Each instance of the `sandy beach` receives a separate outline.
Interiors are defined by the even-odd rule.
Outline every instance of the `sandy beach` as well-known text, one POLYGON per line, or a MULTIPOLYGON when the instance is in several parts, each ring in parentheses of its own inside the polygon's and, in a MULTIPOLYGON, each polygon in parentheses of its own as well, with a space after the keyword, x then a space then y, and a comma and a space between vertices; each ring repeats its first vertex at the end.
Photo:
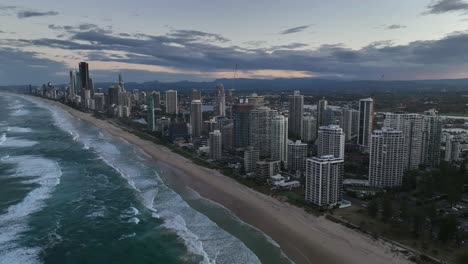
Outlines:
POLYGON ((290 259, 297 263, 374 263, 378 264, 397 263, 411 263, 402 256, 392 252, 389 245, 327 220, 307 213, 302 209, 277 200, 248 188, 214 170, 208 169, 197 165, 164 147, 142 139, 115 126, 104 120, 96 119, 89 114, 78 111, 56 102, 44 100, 46 102, 60 107, 74 116, 90 123, 116 137, 120 137, 140 148, 157 162, 161 162, 173 169, 177 181, 194 190, 204 197, 220 204, 229 209, 242 220, 264 232, 276 242, 290 259))

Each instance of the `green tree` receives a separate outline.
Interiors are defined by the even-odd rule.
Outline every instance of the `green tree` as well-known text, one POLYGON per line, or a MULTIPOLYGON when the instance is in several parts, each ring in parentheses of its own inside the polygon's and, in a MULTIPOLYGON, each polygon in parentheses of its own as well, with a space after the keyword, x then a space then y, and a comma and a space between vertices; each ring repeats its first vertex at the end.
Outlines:
POLYGON ((458 256, 456 260, 456 263, 459 264, 467 264, 468 262, 468 252, 464 252, 458 256))
POLYGON ((419 210, 417 210, 413 212, 412 218, 413 234, 415 237, 419 237, 421 234, 423 229, 424 221, 424 214, 419 210))
POLYGON ((389 195, 385 195, 382 200, 382 218, 384 222, 386 222, 391 219, 391 218, 393 215, 393 209, 391 197, 389 195))
POLYGON ((410 211, 408 205, 407 199, 405 198, 404 198, 400 200, 400 215, 399 213, 400 218, 404 221, 409 221, 410 217, 410 211))
POLYGON ((456 234, 457 230, 458 223, 456 218, 453 216, 449 216, 442 219, 440 224, 439 235, 439 239, 444 242, 448 241, 451 238, 456 234))
POLYGON ((375 218, 377 216, 378 210, 378 203, 377 198, 373 198, 368 204, 368 208, 367 206, 369 216, 372 216, 370 217, 375 218))

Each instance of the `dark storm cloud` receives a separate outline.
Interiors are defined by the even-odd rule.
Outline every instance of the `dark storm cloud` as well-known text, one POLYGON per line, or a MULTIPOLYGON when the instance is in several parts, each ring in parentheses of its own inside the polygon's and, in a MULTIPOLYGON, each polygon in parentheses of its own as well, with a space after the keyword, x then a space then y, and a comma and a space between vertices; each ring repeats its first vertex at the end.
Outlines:
POLYGON ((462 0, 440 0, 436 2, 427 6, 427 11, 422 14, 440 14, 450 12, 467 12, 468 10, 468 3, 462 0))
POLYGON ((385 29, 390 30, 394 30, 399 29, 406 28, 406 26, 397 24, 391 24, 393 25, 389 25, 385 26, 385 29))
POLYGON ((289 34, 291 34, 301 32, 309 28, 312 25, 302 25, 304 26, 299 26, 287 29, 280 32, 280 34, 284 35, 289 34))
POLYGON ((33 52, 28 52, 17 49, 0 47, 0 85, 17 84, 28 84, 24 81, 29 80, 42 83, 46 83, 49 81, 58 81, 63 79, 56 74, 62 73, 65 69, 64 65, 61 63, 37 57, 41 54, 33 52))
POLYGON ((323 45, 314 49, 308 48, 308 44, 298 43, 269 47, 259 47, 249 48, 212 41, 217 38, 224 39, 224 37, 203 32, 181 31, 171 31, 165 35, 131 34, 114 32, 110 33, 94 28, 90 30, 71 33, 64 39, 38 39, 0 40, 0 45, 8 45, 18 47, 48 47, 82 52, 91 60, 107 61, 172 67, 183 70, 212 72, 232 70, 233 65, 240 64, 243 70, 260 70, 265 69, 303 71, 325 76, 338 76, 361 79, 372 79, 384 73, 390 78, 399 79, 411 79, 423 74, 427 75, 432 73, 443 74, 453 73, 468 65, 468 32, 455 32, 439 40, 415 41, 405 45, 396 45, 389 40, 372 43, 360 49, 351 49, 342 44, 333 44, 323 45))
POLYGON ((36 17, 49 16, 55 16, 59 14, 58 12, 54 11, 41 12, 39 11, 20 11, 19 13, 18 11, 17 17, 21 19, 26 18, 36 17))

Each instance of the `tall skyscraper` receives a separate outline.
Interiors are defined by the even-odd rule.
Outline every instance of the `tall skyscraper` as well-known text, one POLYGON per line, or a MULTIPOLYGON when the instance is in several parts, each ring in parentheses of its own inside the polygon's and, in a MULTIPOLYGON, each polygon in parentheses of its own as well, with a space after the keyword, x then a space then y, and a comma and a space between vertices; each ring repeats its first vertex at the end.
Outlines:
POLYGON ((278 115, 272 118, 271 125, 271 159, 281 161, 284 165, 284 167, 287 167, 287 154, 288 132, 288 119, 282 115, 278 115))
POLYGON ((147 98, 147 120, 148 130, 150 131, 154 131, 156 130, 155 123, 155 115, 154 102, 153 97, 149 96, 147 98))
POLYGON ((250 119, 249 132, 249 139, 250 145, 259 150, 261 158, 265 158, 270 156, 271 146, 271 135, 270 137, 271 129, 271 122, 273 118, 277 115, 277 111, 263 106, 254 109, 250 111, 249 115, 250 119))
POLYGON ((288 126, 288 130, 289 136, 296 138, 300 138, 302 133, 303 120, 304 108, 304 98, 302 94, 301 96, 299 91, 294 91, 294 94, 289 96, 289 111, 288 126))
POLYGON ((156 91, 153 91, 151 94, 151 95, 153 98, 154 107, 155 109, 159 109, 161 108, 160 104, 161 100, 161 97, 160 92, 156 91))
POLYGON ((79 65, 80 81, 81 85, 81 89, 80 93, 81 97, 81 106, 82 108, 86 108, 88 104, 88 102, 90 98, 86 98, 86 94, 87 96, 89 94, 84 91, 91 89, 89 87, 89 70, 88 63, 84 62, 80 62, 79 65))
POLYGON ((222 84, 218 84, 216 87, 216 96, 215 107, 215 111, 214 111, 216 116, 225 116, 226 108, 225 94, 224 87, 222 84))
POLYGON ((234 104, 233 107, 234 137, 234 148, 244 148, 250 145, 250 123, 251 125, 250 118, 250 111, 256 106, 246 103, 241 103, 237 104, 234 104))
POLYGON ((119 84, 118 85, 120 89, 120 92, 125 92, 125 87, 123 78, 121 73, 119 73, 118 76, 118 80, 119 84))
POLYGON ((392 188, 401 186, 406 163, 405 143, 405 139, 402 131, 396 130, 385 127, 380 130, 375 130, 372 136, 370 149, 369 180, 371 186, 381 188, 392 188))
POLYGON ((444 160, 448 162, 455 162, 460 160, 460 155, 461 151, 460 144, 461 139, 452 135, 448 135, 446 136, 445 149, 445 155, 444 160))
POLYGON ((288 163, 287 161, 288 170, 293 173, 297 176, 301 176, 305 171, 306 162, 307 154, 307 144, 303 143, 299 140, 296 141, 296 142, 288 144, 288 152, 287 150, 288 158, 288 163))
POLYGON ((76 75, 74 71, 72 70, 71 69, 69 73, 70 79, 69 97, 70 100, 74 100, 76 93, 76 75))
POLYGON ((342 200, 343 190, 344 160, 339 158, 328 155, 329 156, 314 157, 306 160, 306 177, 305 200, 314 204, 320 207, 330 206, 335 204, 342 200))
MULTIPOLYGON (((209 141, 208 139, 209 153, 210 159, 214 160, 218 160, 221 159, 222 155, 222 135, 220 131, 218 130, 213 130, 215 131, 209 133, 209 141)), ((196 101, 201 101, 199 100, 193 100, 196 101)))
POLYGON ((190 121, 191 129, 191 133, 192 137, 200 137, 202 132, 202 126, 203 122, 202 117, 202 104, 201 100, 192 100, 191 104, 190 121))
POLYGON ((404 144, 406 156, 406 162, 405 169, 417 169, 423 162, 423 129, 424 125, 423 120, 423 116, 419 114, 404 114, 386 113, 384 121, 384 126, 387 127, 402 131, 405 138, 405 144, 404 144))
POLYGON ((345 137, 346 141, 350 141, 357 131, 358 119, 359 115, 359 111, 352 109, 346 108, 342 110, 342 121, 341 126, 345 135, 345 137))
POLYGON ((369 147, 370 143, 370 139, 372 134, 373 129, 374 109, 374 100, 371 98, 367 98, 359 100, 359 111, 358 140, 358 144, 363 147, 369 147))
POLYGON ((336 158, 344 159, 345 140, 345 136, 343 132, 342 128, 336 125, 331 125, 327 126, 323 126, 319 128, 317 144, 317 155, 318 157, 331 155, 336 158))
POLYGON ((178 113, 178 104, 177 91, 173 90, 169 90, 165 92, 165 101, 166 113, 169 114, 173 114, 177 115, 178 113))
POLYGON ((328 125, 328 120, 327 116, 328 102, 323 97, 322 99, 318 101, 317 108, 317 125, 316 130, 317 128, 317 135, 319 127, 328 125))
POLYGON ((442 128, 442 122, 438 114, 438 111, 434 109, 429 110, 424 112, 423 120, 424 124, 423 137, 423 156, 424 154, 423 164, 429 167, 435 167, 439 166, 440 162, 440 151, 442 128))
POLYGON ((305 116, 303 119, 303 124, 302 137, 301 137, 304 142, 314 142, 316 138, 317 128, 317 120, 312 116, 305 116))
POLYGON ((89 75, 89 67, 88 63, 84 62, 80 62, 79 65, 79 69, 81 81, 81 85, 83 89, 90 89, 89 84, 89 80, 90 76, 89 75))
POLYGON ((192 92, 192 100, 202 100, 201 93, 201 91, 196 89, 193 89, 192 92))

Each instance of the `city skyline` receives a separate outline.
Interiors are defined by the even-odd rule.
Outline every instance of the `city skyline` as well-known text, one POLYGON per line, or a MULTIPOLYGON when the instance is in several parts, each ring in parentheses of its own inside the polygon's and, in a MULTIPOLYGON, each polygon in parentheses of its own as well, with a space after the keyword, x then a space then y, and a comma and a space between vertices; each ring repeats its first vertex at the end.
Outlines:
POLYGON ((93 67, 95 82, 112 80, 117 71, 123 71, 128 81, 148 81, 209 80, 234 77, 234 68, 238 65, 237 77, 262 78, 289 77, 309 77, 376 80, 382 77, 389 80, 456 78, 468 77, 465 58, 468 35, 466 31, 468 3, 461 0, 421 0, 404 3, 377 1, 365 1, 358 5, 345 1, 335 1, 324 3, 313 1, 297 1, 288 4, 277 2, 267 7, 263 2, 251 3, 239 2, 218 4, 209 2, 199 3, 181 2, 160 4, 144 0, 116 4, 105 1, 97 3, 86 1, 64 5, 60 1, 49 0, 36 3, 25 1, 5 1, 0 7, 0 58, 4 61, 14 60, 15 64, 2 64, 0 75, 0 85, 24 84, 23 72, 28 72, 32 83, 63 82, 66 71, 74 67, 80 61, 88 61, 93 67), (190 13, 177 11, 182 6, 192 9, 190 13), (211 18, 220 14, 219 23, 211 23, 211 18), (106 10, 107 16, 98 10, 106 10), (246 18, 239 20, 239 14, 246 18))

